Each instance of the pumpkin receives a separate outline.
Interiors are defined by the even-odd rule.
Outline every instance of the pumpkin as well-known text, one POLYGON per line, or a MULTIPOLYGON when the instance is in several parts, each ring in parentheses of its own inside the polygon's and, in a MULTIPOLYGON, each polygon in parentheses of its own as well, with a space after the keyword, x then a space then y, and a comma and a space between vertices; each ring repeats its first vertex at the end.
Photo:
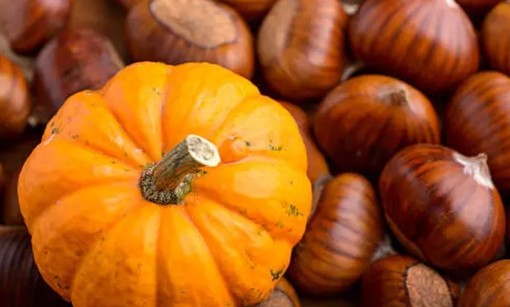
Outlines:
POLYGON ((35 261, 43 277, 52 288, 76 307, 93 306, 236 306, 257 304, 268 297, 287 269, 293 247, 303 236, 311 205, 311 183, 307 176, 306 150, 295 120, 279 103, 261 94, 250 81, 216 64, 188 63, 175 66, 151 62, 138 62, 123 68, 100 89, 81 91, 69 97, 47 125, 40 144, 31 152, 20 173, 18 187, 20 209, 31 234, 35 261))

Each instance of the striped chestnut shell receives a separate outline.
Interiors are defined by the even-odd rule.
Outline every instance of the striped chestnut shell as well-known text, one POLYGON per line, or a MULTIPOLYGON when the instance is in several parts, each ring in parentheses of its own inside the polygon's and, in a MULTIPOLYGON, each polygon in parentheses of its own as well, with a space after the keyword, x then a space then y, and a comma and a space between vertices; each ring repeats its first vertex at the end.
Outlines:
POLYGON ((449 91, 466 78, 478 70, 480 57, 477 39, 473 25, 467 15, 454 0, 365 0, 351 20, 349 27, 350 46, 355 56, 368 66, 384 74, 388 74, 404 80, 428 93, 441 93, 449 91))
POLYGON ((510 78, 502 73, 491 71, 485 71, 474 75, 461 84, 452 97, 446 109, 444 126, 447 147, 448 146, 466 155, 475 155, 484 151, 488 156, 488 162, 494 182, 501 193, 508 194, 510 190, 510 156, 509 152, 510 146, 510 78))
POLYGON ((465 273, 479 269, 494 259, 503 244, 505 229, 505 211, 498 191, 493 185, 486 161, 486 155, 482 153, 473 157, 467 157, 445 146, 430 144, 417 144, 403 149, 390 160, 382 172, 379 183, 382 203, 386 219, 391 229, 399 241, 410 253, 437 268, 456 273, 465 273))
POLYGON ((381 171, 385 164, 397 151, 406 146, 418 143, 440 143, 440 131, 437 115, 431 103, 422 93, 406 83, 395 78, 379 75, 363 75, 349 80, 338 86, 326 96, 320 105, 314 121, 314 131, 319 145, 340 171, 351 171, 365 173, 377 173, 381 171))

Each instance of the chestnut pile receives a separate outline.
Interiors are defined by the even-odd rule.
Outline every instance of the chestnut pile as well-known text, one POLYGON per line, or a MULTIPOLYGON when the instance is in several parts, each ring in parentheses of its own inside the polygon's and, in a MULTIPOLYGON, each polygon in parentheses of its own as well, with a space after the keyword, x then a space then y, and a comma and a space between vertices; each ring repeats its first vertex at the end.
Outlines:
POLYGON ((510 200, 510 1, 495 0, 101 0, 0 0, 0 29, 3 42, 0 59, 0 181, 2 205, 0 215, 0 305, 12 307, 39 306, 69 306, 48 287, 37 271, 30 245, 30 238, 17 204, 17 175, 24 160, 39 140, 45 125, 70 95, 84 89, 99 89, 126 64, 141 61, 159 61, 171 64, 201 61, 219 64, 253 81, 263 93, 276 99, 295 117, 308 152, 308 176, 313 184, 314 206, 305 235, 295 248, 286 274, 269 299, 258 306, 403 306, 445 307, 510 306, 510 254, 504 249, 510 236, 510 220, 506 207, 510 200))

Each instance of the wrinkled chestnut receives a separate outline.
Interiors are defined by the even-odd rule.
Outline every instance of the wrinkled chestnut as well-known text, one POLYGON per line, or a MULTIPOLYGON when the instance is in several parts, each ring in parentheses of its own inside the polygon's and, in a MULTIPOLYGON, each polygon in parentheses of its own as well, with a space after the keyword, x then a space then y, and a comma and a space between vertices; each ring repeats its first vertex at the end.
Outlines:
POLYGON ((321 97, 340 82, 346 61, 344 53, 344 32, 347 22, 347 16, 338 0, 278 0, 265 18, 259 30, 257 42, 257 51, 264 78, 270 88, 283 97, 297 101, 307 100, 321 97))
POLYGON ((362 278, 361 299, 361 307, 406 307, 410 306, 417 307, 455 307, 460 291, 458 286, 431 268, 413 258, 400 255, 393 255, 378 260, 372 264, 362 278))
POLYGON ((382 217, 378 206, 375 192, 370 182, 360 175, 349 173, 345 173, 338 176, 326 184, 323 190, 315 213, 309 222, 307 230, 301 242, 295 247, 288 271, 288 275, 292 283, 298 288, 304 292, 318 296, 324 296, 338 293, 346 289, 356 282, 370 263, 374 254, 382 240, 384 232, 382 217))
POLYGON ((480 269, 495 258, 503 243, 505 228, 505 211, 498 191, 493 185, 486 161, 486 156, 482 153, 473 157, 467 157, 449 148, 440 145, 424 144, 416 144, 403 149, 392 158, 385 167, 380 177, 379 188, 383 207, 387 222, 395 235, 405 248, 414 255, 438 268, 461 274, 480 269))
POLYGON ((0 27, 8 40, 12 49, 21 53, 30 53, 38 49, 50 39, 53 34, 64 27, 69 17, 72 4, 72 0, 0 0, 0 27))
POLYGON ((46 123, 49 119, 69 96, 81 90, 89 89, 93 90, 101 87, 116 73, 123 67, 123 63, 110 41, 105 36, 89 29, 70 29, 62 32, 48 43, 37 56, 34 77, 34 86, 36 102, 34 117, 39 123, 46 123))
POLYGON ((21 68, 16 64, 4 56, 0 54, 0 77, 2 81, 0 84, 0 139, 9 139, 19 135, 25 130, 30 112, 32 108, 27 81, 21 68))
POLYGON ((126 30, 128 49, 133 61, 159 61, 174 65, 189 62, 208 62, 220 65, 250 79, 253 73, 254 62, 253 37, 246 23, 238 13, 228 6, 211 0, 149 0, 133 6, 126 20, 126 30))
POLYGON ((363 75, 349 80, 338 86, 325 97, 321 103, 315 117, 314 130, 319 145, 325 152, 340 171, 351 171, 367 173, 378 173, 384 165, 397 151, 406 146, 418 143, 440 143, 440 134, 438 118, 432 104, 422 93, 406 83, 394 78, 380 75, 363 75))

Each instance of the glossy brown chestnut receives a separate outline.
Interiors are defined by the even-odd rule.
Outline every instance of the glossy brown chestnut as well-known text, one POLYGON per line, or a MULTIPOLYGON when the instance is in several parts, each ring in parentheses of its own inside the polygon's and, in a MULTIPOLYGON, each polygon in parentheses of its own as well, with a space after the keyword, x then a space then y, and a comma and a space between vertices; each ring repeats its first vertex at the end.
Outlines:
POLYGON ((449 102, 445 114, 444 123, 446 142, 448 146, 466 155, 475 155, 482 152, 488 155, 488 162, 494 182, 500 191, 505 194, 510 192, 510 156, 509 152, 510 142, 510 78, 502 73, 490 71, 485 71, 474 75, 460 85, 449 102))
POLYGON ((505 0, 456 0, 457 3, 470 15, 474 17, 482 17, 490 11, 496 5, 505 0))
POLYGON ((387 161, 399 150, 406 146, 417 143, 440 143, 440 133, 438 119, 430 101, 419 91, 406 83, 394 78, 380 75, 363 75, 349 80, 338 86, 328 94, 320 104, 314 123, 314 131, 319 145, 325 152, 340 171, 353 171, 367 173, 379 172, 387 161))
POLYGON ((506 217, 500 196, 492 182, 485 154, 481 154, 474 157, 467 157, 445 146, 429 144, 417 144, 405 148, 395 155, 385 167, 380 177, 379 190, 386 219, 392 231, 405 248, 414 255, 438 268, 457 273, 465 273, 479 269, 494 259, 503 243, 506 217))
POLYGON ((311 219, 304 237, 294 250, 288 273, 289 278, 295 286, 304 292, 318 296, 338 293, 346 289, 356 282, 368 266, 377 248, 382 241, 384 230, 381 213, 377 203, 375 191, 369 181, 362 176, 352 173, 343 173, 327 183, 324 188, 315 213, 311 219))
POLYGON ((482 44, 485 55, 491 67, 494 69, 510 75, 510 2, 502 2, 495 7, 486 17, 482 26, 482 44))
POLYGON ((18 201, 17 186, 18 180, 19 170, 13 174, 11 174, 6 178, 2 198, 1 196, 2 201, 1 218, 0 217, 1 224, 6 225, 24 225, 24 220, 21 214, 19 205, 18 201))
POLYGON ((34 85, 36 104, 33 117, 40 123, 46 123, 49 119, 69 96, 81 90, 90 89, 99 89, 124 65, 113 45, 105 36, 89 29, 68 29, 52 39, 42 50, 37 57, 35 66, 34 85))
POLYGON ((273 291, 268 299, 261 303, 256 305, 256 307, 301 307, 301 303, 294 289, 290 283, 284 278, 282 278, 277 285, 273 291))
POLYGON ((0 84, 0 139, 5 139, 14 137, 22 133, 25 129, 30 112, 32 108, 27 81, 21 68, 5 56, 0 55, 0 77, 2 81, 0 84))
POLYGON ((469 280, 460 298, 459 307, 477 307, 481 306, 488 307, 505 307, 510 306, 510 260, 501 260, 490 264, 479 271, 469 280))
POLYGON ((128 47, 131 56, 134 61, 159 61, 174 65, 186 62, 208 62, 218 64, 248 78, 252 77, 254 64, 253 37, 243 18, 234 10, 228 6, 212 0, 149 0, 148 3, 141 3, 132 8, 126 20, 126 31, 128 47))
POLYGON ((278 0, 264 20, 259 30, 257 42, 257 52, 264 77, 269 87, 284 98, 300 101, 321 97, 340 82, 346 61, 344 53, 344 32, 347 22, 347 16, 338 0, 278 0))
POLYGON ((351 48, 354 54, 368 66, 374 68, 383 73, 395 76, 407 82, 428 93, 439 93, 451 90, 466 78, 477 71, 479 64, 479 52, 478 43, 472 23, 464 12, 454 0, 365 0, 358 11, 353 17, 349 26, 349 35, 351 48))
POLYGON ((33 259, 30 236, 26 229, 20 226, 14 227, 4 226, 0 226, 0 301, 3 307, 31 307, 40 306, 63 307, 71 307, 71 304, 67 303, 46 284, 40 275, 33 259))
POLYGON ((40 48, 43 44, 47 42, 54 33, 64 27, 68 19, 72 4, 72 0, 0 0, 0 27, 8 40, 12 49, 21 53, 28 53, 40 48))
POLYGON ((250 21, 258 19, 264 16, 270 9, 274 4, 277 0, 219 0, 232 7, 242 15, 246 20, 250 21))
POLYGON ((399 255, 393 255, 378 260, 372 264, 362 278, 361 298, 361 307, 406 307, 410 306, 417 307, 455 307, 460 293, 459 287, 454 283, 441 275, 433 269, 411 257, 399 255))

